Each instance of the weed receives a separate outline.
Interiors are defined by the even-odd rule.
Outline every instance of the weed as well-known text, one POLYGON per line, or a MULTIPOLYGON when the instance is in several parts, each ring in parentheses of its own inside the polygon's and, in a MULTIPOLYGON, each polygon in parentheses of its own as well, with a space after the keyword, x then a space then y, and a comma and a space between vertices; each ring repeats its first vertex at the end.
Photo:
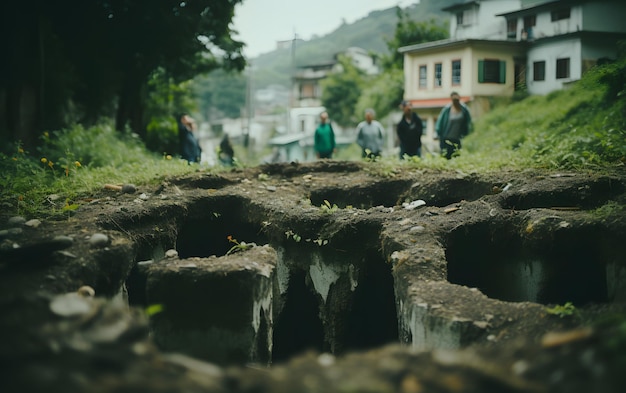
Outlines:
POLYGON ((229 250, 226 254, 226 255, 230 255, 236 252, 243 251, 251 248, 255 245, 242 242, 238 241, 230 235, 227 238, 229 242, 234 244, 229 250))
POLYGON ((335 204, 331 204, 328 200, 324 200, 320 207, 321 212, 325 214, 332 214, 339 210, 339 207, 335 204))
POLYGON ((570 302, 567 302, 563 305, 556 305, 553 307, 546 307, 546 312, 552 315, 556 315, 562 318, 572 316, 578 316, 579 313, 575 306, 570 302))

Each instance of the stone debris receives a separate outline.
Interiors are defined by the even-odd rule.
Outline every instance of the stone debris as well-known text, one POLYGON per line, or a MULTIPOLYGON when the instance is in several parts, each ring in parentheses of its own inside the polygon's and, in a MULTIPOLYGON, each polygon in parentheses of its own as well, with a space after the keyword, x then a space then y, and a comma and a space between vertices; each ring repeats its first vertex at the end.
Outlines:
POLYGON ((90 246, 94 248, 101 248, 105 247, 109 245, 109 238, 107 235, 100 233, 95 233, 90 237, 88 241, 90 246))

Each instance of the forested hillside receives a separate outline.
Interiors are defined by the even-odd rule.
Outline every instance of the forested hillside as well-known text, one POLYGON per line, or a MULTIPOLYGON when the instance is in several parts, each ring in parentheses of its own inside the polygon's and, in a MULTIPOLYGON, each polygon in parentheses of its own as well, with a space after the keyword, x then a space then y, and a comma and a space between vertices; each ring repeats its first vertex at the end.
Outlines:
MULTIPOLYGON (((297 41, 295 56, 295 66, 319 63, 331 60, 335 54, 353 46, 360 47, 374 53, 384 54, 388 52, 386 40, 392 38, 396 27, 397 19, 397 11, 395 7, 384 10, 371 12, 369 15, 351 24, 345 24, 329 34, 306 41, 297 41)), ((292 66, 292 51, 288 48, 272 51, 250 60, 254 67, 254 86, 263 87, 275 83, 288 85, 292 66)), ((448 15, 440 9, 459 1, 457 0, 423 0, 419 3, 404 9, 411 19, 418 21, 425 21, 434 19, 440 22, 447 21, 448 15)))

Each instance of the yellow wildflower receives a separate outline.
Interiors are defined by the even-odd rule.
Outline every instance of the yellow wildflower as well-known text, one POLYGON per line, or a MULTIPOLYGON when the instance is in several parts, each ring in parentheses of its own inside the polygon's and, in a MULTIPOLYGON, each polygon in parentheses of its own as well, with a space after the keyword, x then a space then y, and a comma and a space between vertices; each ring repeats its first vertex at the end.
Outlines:
POLYGON ((170 155, 166 155, 166 159, 169 160, 173 159, 172 158, 172 156, 170 155))
POLYGON ((51 169, 53 167, 54 163, 52 161, 48 161, 48 165, 51 169))
POLYGON ((48 158, 42 157, 40 161, 45 164, 45 162, 46 164, 48 160, 46 159, 48 158))
POLYGON ((75 161, 75 163, 74 163, 77 168, 81 167, 81 163, 79 161, 75 161))
POLYGON ((18 153, 23 154, 24 154, 24 149, 20 147, 19 149, 18 147, 18 153))

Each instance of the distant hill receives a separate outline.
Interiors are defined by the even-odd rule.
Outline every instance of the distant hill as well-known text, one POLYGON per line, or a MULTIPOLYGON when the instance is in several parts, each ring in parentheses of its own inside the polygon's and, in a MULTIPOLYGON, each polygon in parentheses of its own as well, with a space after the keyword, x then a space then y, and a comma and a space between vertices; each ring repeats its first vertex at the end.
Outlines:
MULTIPOLYGON (((356 46, 380 54, 386 54, 388 50, 385 40, 393 38, 397 22, 396 6, 388 9, 372 12, 365 17, 350 24, 344 24, 329 34, 306 41, 297 41, 295 53, 295 66, 327 62, 332 60, 334 55, 350 47, 356 46)), ((290 48, 276 50, 251 59, 254 69, 253 83, 256 88, 262 88, 272 84, 277 84, 289 86, 292 67, 292 52, 290 48)), ((420 4, 415 4, 404 9, 414 21, 424 21, 432 19, 447 22, 449 14, 440 10, 460 0, 421 0, 420 4)))

